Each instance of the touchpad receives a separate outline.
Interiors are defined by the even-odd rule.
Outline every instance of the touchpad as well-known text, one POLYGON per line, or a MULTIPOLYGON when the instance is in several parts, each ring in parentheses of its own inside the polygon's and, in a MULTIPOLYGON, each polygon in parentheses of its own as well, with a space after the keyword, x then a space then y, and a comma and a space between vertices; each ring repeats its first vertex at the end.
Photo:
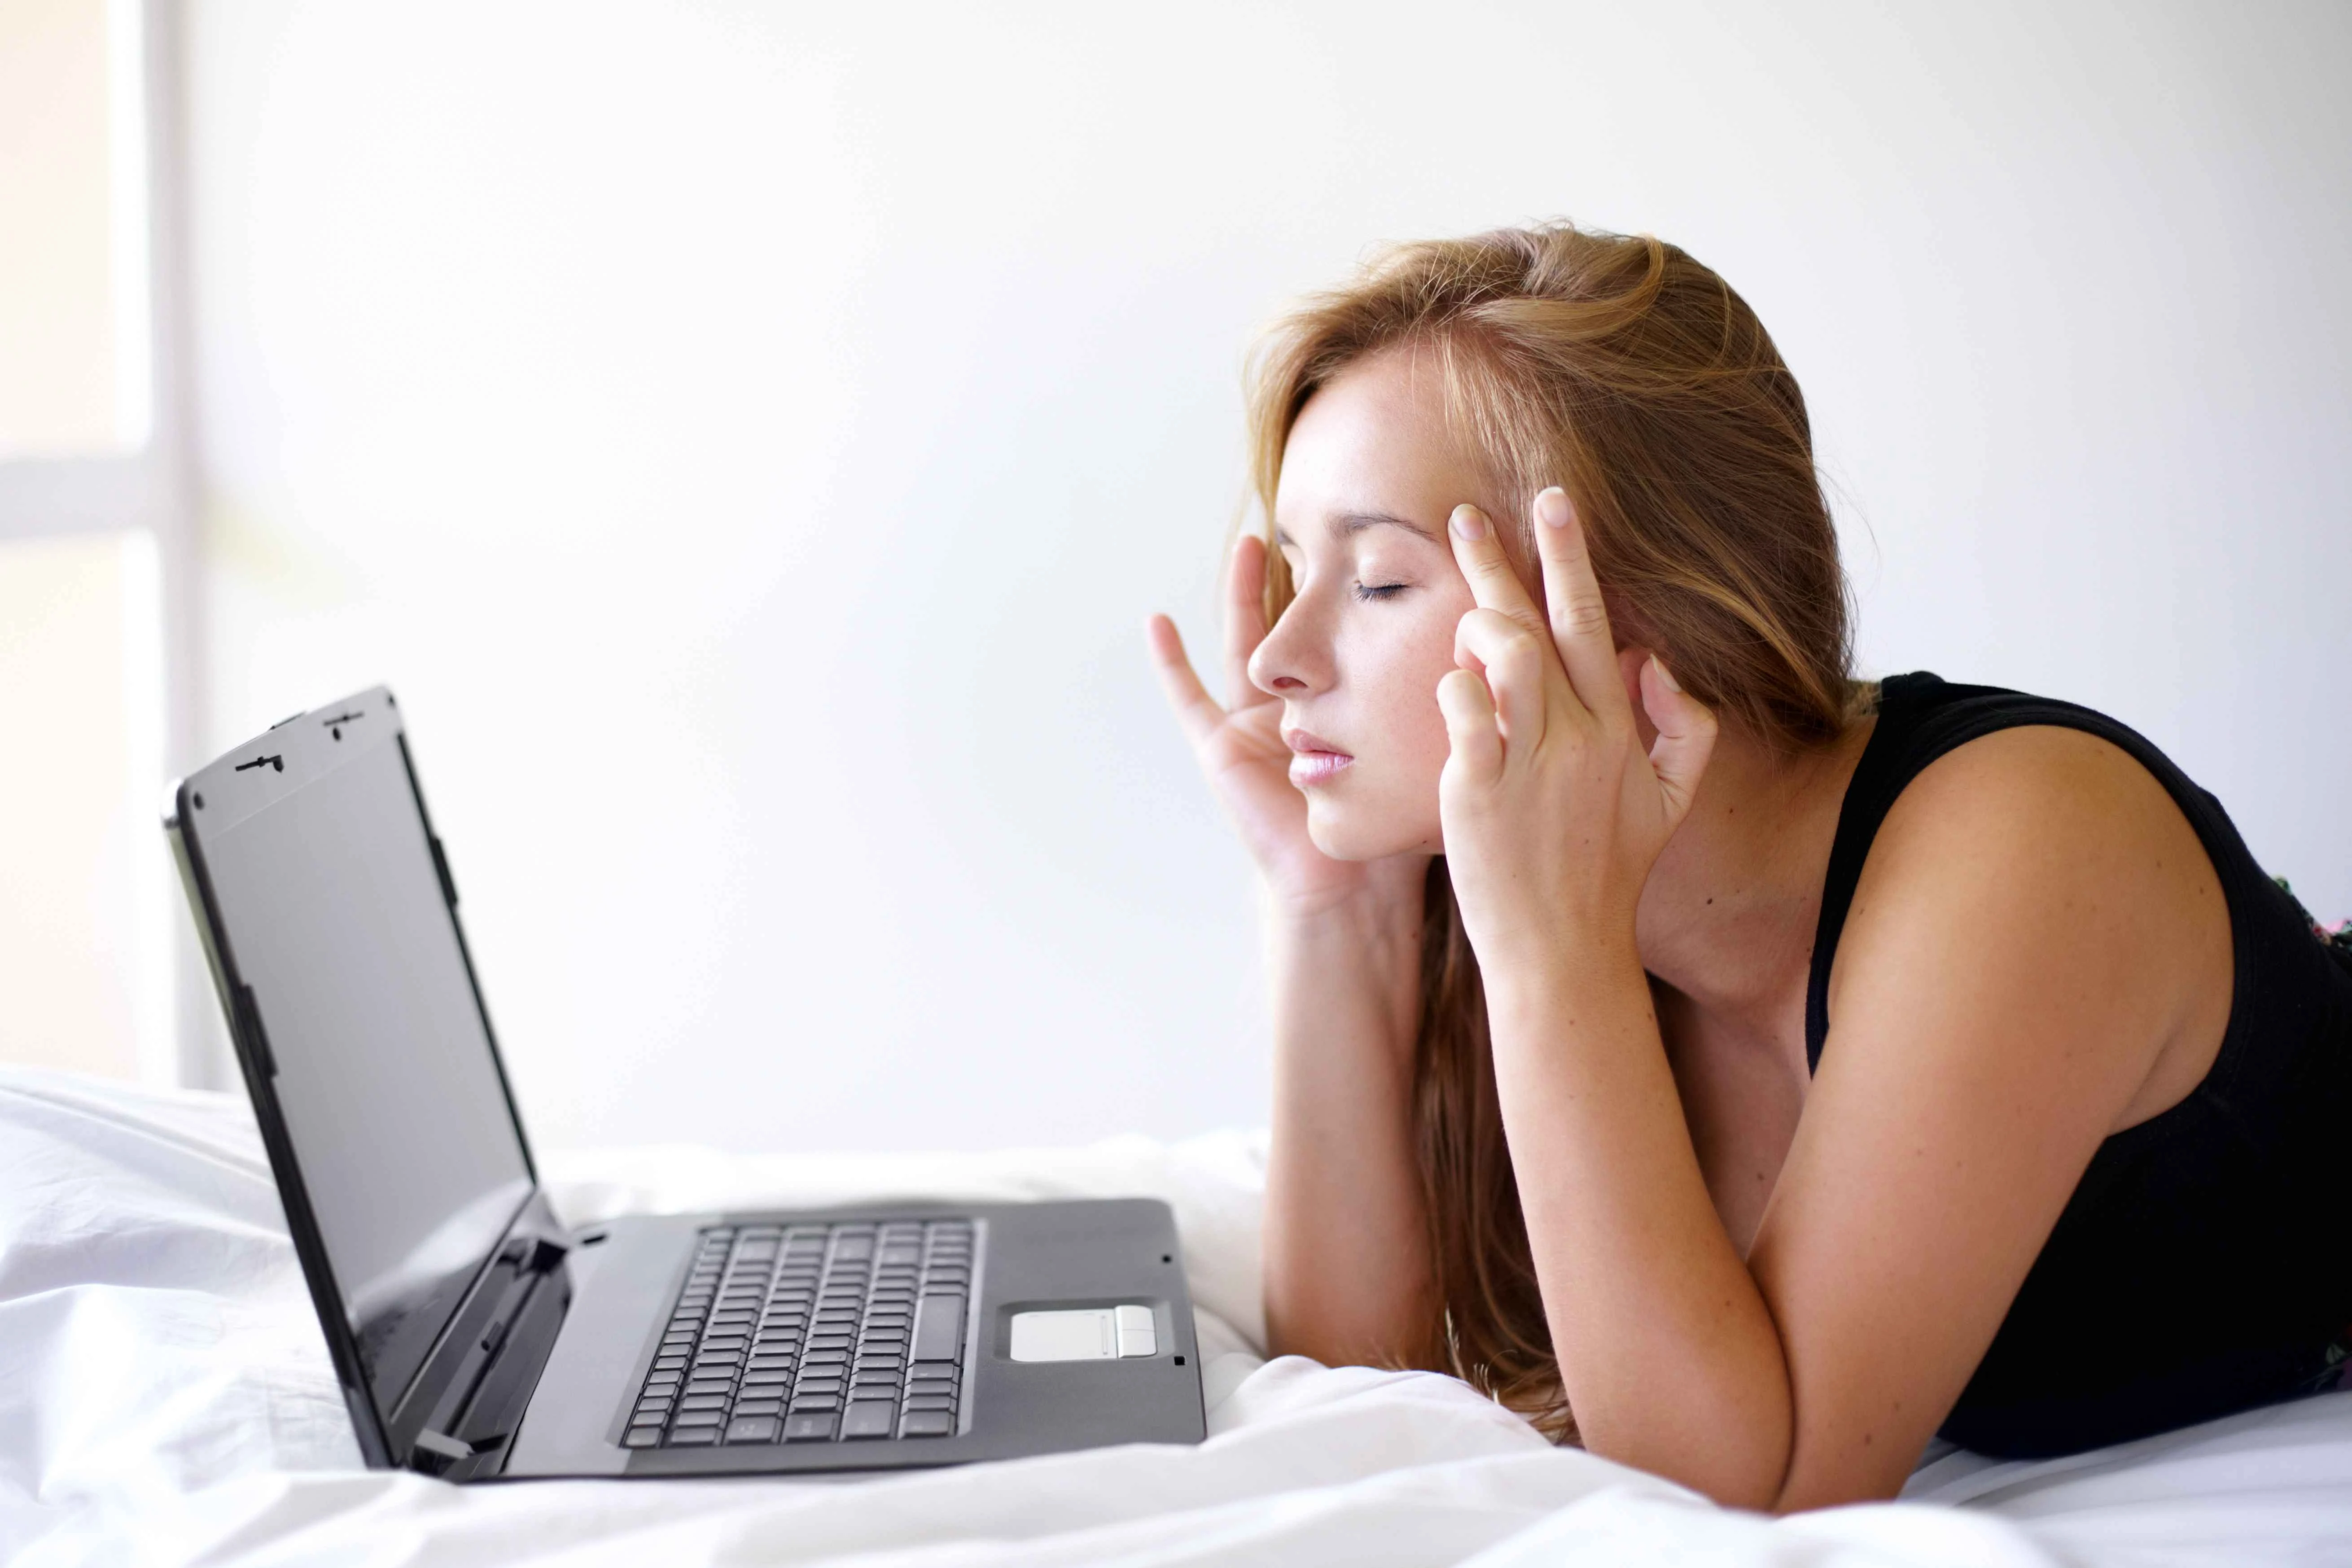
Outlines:
POLYGON ((1142 1305, 1120 1305, 1114 1307, 1021 1311, 1011 1318, 1010 1358, 1016 1362, 1054 1362, 1154 1356, 1157 1352, 1155 1324, 1151 1308, 1142 1305))

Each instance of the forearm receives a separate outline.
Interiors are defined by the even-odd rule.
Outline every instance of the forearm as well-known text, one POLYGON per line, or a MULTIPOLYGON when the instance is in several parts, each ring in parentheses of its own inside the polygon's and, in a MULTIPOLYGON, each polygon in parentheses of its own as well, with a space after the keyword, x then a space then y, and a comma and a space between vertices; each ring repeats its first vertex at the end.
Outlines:
POLYGON ((1274 1114, 1264 1234, 1265 1298, 1270 1349, 1339 1364, 1390 1361, 1428 1365, 1435 1354, 1433 1289, 1411 1120, 1413 1040, 1419 1003, 1420 906, 1417 897, 1372 907, 1354 905, 1306 919, 1278 916, 1269 920, 1267 960, 1275 1023, 1274 1114))
POLYGON ((1727 1234, 1704 1184, 1662 1042, 1647 981, 1629 934, 1617 942, 1562 944, 1549 961, 1489 966, 1486 982, 1501 1109, 1553 1343, 1582 1437, 1592 1451, 1684 1482, 1726 1502, 1763 1509, 1775 1501, 1789 1462, 1792 1410, 1786 1359, 1766 1301, 1727 1234))

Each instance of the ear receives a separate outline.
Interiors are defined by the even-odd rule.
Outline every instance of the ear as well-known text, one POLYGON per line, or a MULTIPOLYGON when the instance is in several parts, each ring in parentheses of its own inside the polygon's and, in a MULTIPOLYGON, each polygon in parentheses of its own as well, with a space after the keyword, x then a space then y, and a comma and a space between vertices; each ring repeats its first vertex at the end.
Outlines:
POLYGON ((1641 689, 1641 672, 1655 650, 1639 642, 1630 642, 1617 649, 1616 658, 1621 680, 1625 689, 1629 707, 1635 720, 1639 743, 1645 755, 1655 742, 1659 732, 1649 718, 1641 689))

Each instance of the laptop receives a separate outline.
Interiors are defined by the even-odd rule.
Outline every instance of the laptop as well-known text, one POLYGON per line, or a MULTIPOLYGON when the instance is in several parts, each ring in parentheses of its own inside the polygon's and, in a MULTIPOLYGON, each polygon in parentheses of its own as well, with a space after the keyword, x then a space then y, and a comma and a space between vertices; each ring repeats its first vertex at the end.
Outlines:
POLYGON ((307 1279, 366 1463, 454 1479, 885 1471, 1132 1442, 1197 1443, 1205 1435, 1198 1353, 1172 1214, 1153 1199, 1017 1203, 897 1202, 811 1211, 641 1215, 568 1227, 540 1184, 460 924, 451 858, 433 829, 400 709, 379 687, 289 720, 173 785, 166 824, 307 1279))

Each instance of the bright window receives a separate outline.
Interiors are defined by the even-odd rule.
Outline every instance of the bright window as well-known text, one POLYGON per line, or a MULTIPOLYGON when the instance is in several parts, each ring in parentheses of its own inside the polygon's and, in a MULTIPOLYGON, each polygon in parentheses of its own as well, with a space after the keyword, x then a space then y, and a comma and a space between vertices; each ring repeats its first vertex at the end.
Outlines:
POLYGON ((0 4, 0 1059, 169 1081, 186 1078, 175 1039, 173 877, 159 825, 172 718, 165 656, 173 598, 163 579, 187 534, 154 431, 152 204, 146 142, 152 85, 144 7, 136 0, 6 0, 0 4))
POLYGON ((142 172, 138 16, 134 7, 99 0, 9 0, 0 6, 0 458, 135 450, 145 439, 148 415, 144 183, 142 172))
POLYGON ((172 1070, 167 907, 157 824, 161 800, 160 609, 152 541, 144 531, 20 540, 0 543, 0 861, 6 867, 0 925, 0 1058, 169 1080, 172 1070))

